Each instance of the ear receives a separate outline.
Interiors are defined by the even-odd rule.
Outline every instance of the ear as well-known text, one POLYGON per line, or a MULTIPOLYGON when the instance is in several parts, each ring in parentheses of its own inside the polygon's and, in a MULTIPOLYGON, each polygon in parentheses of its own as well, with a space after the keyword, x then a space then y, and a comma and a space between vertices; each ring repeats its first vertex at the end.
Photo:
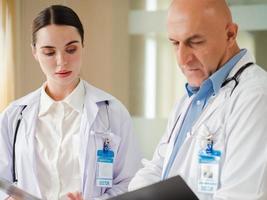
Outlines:
POLYGON ((32 54, 34 57, 37 62, 38 60, 38 55, 37 57, 36 47, 32 44, 31 43, 32 54))
POLYGON ((238 25, 234 23, 229 23, 226 28, 227 30, 227 41, 228 41, 230 46, 234 45, 236 43, 236 39, 238 31, 238 25))

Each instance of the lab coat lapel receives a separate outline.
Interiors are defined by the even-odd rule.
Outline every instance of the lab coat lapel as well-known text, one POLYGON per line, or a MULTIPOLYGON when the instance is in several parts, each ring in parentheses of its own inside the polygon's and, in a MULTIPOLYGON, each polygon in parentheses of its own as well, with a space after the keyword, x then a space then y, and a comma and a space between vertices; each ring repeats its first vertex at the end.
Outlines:
POLYGON ((86 82, 84 80, 84 85, 86 93, 85 97, 85 101, 83 113, 81 122, 80 133, 81 148, 80 151, 81 151, 79 159, 81 172, 83 174, 82 179, 82 187, 83 191, 85 191, 89 189, 84 187, 86 186, 84 185, 89 185, 94 186, 94 179, 95 178, 90 175, 88 175, 88 172, 92 172, 92 174, 95 174, 95 169, 89 169, 90 166, 96 166, 94 165, 96 164, 91 162, 95 162, 95 146, 92 146, 93 142, 91 141, 90 143, 89 139, 92 138, 90 132, 99 112, 99 110, 98 103, 104 101, 109 100, 113 98, 112 96, 92 86, 86 82), (90 185, 88 182, 89 180, 91 183, 90 185), (90 177, 90 181, 88 178, 86 177, 90 177))
POLYGON ((165 170, 169 161, 174 145, 175 139, 181 127, 181 125, 182 123, 188 108, 192 101, 192 98, 186 98, 182 100, 181 105, 180 103, 177 107, 177 110, 173 121, 171 124, 169 131, 169 135, 171 135, 171 136, 168 147, 166 152, 165 161, 163 166, 163 170, 162 176, 165 172, 165 170), (175 124, 177 119, 178 119, 176 126, 175 124), (172 130, 173 128, 173 132, 172 130))
MULTIPOLYGON (((163 175, 169 160, 174 146, 175 138, 179 131, 184 118, 188 108, 192 101, 192 98, 188 99, 186 99, 178 108, 176 116, 180 116, 180 117, 175 128, 173 132, 173 135, 168 146, 168 148, 166 154, 165 161, 163 167, 163 175)), ((212 99, 210 99, 210 103, 209 105, 200 116, 195 125, 193 126, 192 131, 192 133, 196 132, 194 131, 193 130, 195 129, 205 121, 218 107, 224 103, 226 94, 225 92, 219 94, 218 97, 212 97, 212 99)), ((187 136, 184 142, 185 143, 188 138, 187 136)), ((175 121, 174 123, 173 121, 173 127, 174 125, 175 121)), ((176 156, 175 161, 177 158, 176 156)))
POLYGON ((32 170, 29 170, 29 172, 33 172, 35 174, 29 174, 29 176, 32 176, 32 185, 34 186, 35 194, 40 196, 40 190, 38 186, 37 174, 36 165, 36 140, 35 142, 36 127, 38 116, 39 105, 39 101, 40 95, 39 90, 37 90, 28 97, 30 98, 26 98, 20 101, 20 105, 27 105, 27 106, 23 112, 23 116, 21 124, 19 129, 17 142, 24 141, 27 143, 21 143, 21 145, 24 145, 24 148, 26 152, 21 152, 19 153, 24 153, 28 157, 26 162, 28 161, 31 163, 24 163, 28 166, 32 166, 32 170), (21 139, 19 141, 19 135, 21 139), (23 138, 21 137, 25 137, 25 141, 23 138))
POLYGON ((202 113, 199 118, 196 122, 194 126, 193 127, 192 131, 194 134, 194 129, 204 123, 207 119, 208 118, 215 112, 218 107, 220 107, 224 102, 225 104, 225 100, 227 97, 227 92, 224 91, 219 93, 218 96, 212 96, 209 101, 208 105, 204 111, 202 113))
MULTIPOLYGON (((209 103, 208 107, 204 110, 196 124, 195 123, 194 129, 200 126, 216 109, 224 103, 226 99, 230 97, 232 91, 234 86, 233 85, 233 84, 228 83, 225 87, 221 88, 219 94, 216 96, 212 96, 209 103)), ((244 65, 249 62, 255 62, 254 58, 252 56, 248 51, 238 62, 234 67, 229 74, 227 78, 232 77, 233 77, 236 72, 244 65)))
POLYGON ((80 132, 80 136, 81 146, 80 151, 81 151, 79 159, 81 172, 82 176, 82 187, 84 192, 85 183, 86 183, 88 175, 88 171, 92 170, 87 168, 90 166, 93 166, 89 163, 93 160, 90 158, 94 155, 87 155, 90 154, 88 153, 93 154, 93 152, 89 150, 89 145, 90 131, 93 124, 96 118, 99 109, 97 105, 93 102, 86 99, 86 103, 85 104, 81 122, 80 132))

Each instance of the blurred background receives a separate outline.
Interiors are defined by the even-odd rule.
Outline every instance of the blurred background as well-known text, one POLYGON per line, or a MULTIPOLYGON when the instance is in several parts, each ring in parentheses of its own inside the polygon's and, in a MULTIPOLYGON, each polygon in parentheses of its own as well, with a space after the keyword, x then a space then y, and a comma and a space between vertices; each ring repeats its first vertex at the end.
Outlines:
MULTIPOLYGON (((172 47, 168 40, 166 30, 166 14, 171 0, 40 0, 0 0, 0 112, 13 100, 23 96, 41 86, 45 79, 38 64, 33 58, 30 45, 31 41, 31 22, 41 10, 52 4, 62 4, 73 8, 81 18, 85 29, 85 45, 83 62, 82 77, 93 85, 110 93, 119 99, 126 106, 133 118, 134 129, 140 143, 141 150, 146 158, 151 158, 154 149, 165 129, 168 116, 173 105, 184 93, 185 80, 176 63, 172 47)), ((233 13, 234 21, 239 24, 238 42, 240 47, 249 49, 253 54, 258 64, 267 69, 267 0, 227 0, 233 13)))

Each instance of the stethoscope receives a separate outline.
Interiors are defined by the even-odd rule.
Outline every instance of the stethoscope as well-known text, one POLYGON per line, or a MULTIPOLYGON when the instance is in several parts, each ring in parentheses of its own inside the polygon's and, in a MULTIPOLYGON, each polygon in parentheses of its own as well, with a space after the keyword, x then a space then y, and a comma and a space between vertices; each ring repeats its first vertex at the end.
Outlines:
MULTIPOLYGON (((221 87, 223 87, 232 81, 234 81, 234 85, 235 84, 230 94, 230 96, 231 96, 233 92, 239 83, 239 78, 245 69, 254 64, 253 62, 249 62, 244 65, 231 77, 226 79, 223 83, 221 87)), ((174 124, 171 130, 171 132, 167 139, 168 140, 166 140, 159 144, 158 149, 157 147, 158 155, 161 157, 159 158, 164 158, 167 148, 168 144, 169 144, 175 129, 181 116, 181 113, 176 119, 174 124)))
MULTIPOLYGON (((21 121, 23 117, 23 112, 27 106, 28 105, 23 105, 19 115, 19 117, 16 125, 14 137, 13 144, 12 165, 13 165, 12 172, 13 183, 17 183, 18 181, 16 174, 16 155, 15 151, 16 149, 16 143, 18 131, 21 123, 21 121)), ((107 133, 111 128, 109 113, 108 107, 109 105, 109 101, 107 100, 103 101, 105 102, 106 114, 107 114, 108 126, 106 128, 107 133)), ((109 142, 108 140, 107 142, 109 142)))

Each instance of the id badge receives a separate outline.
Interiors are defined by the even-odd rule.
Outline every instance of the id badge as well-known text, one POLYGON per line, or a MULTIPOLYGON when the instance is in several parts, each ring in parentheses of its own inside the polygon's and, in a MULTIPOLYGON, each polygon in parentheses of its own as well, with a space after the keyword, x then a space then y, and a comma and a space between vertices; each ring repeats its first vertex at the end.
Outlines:
POLYGON ((96 182, 96 186, 101 187, 105 187, 107 188, 112 187, 113 177, 113 168, 114 152, 110 150, 98 150, 97 153, 97 169, 96 182))
POLYGON ((221 157, 221 153, 222 152, 213 150, 212 152, 208 153, 205 151, 201 151, 199 154, 199 167, 198 186, 198 192, 205 193, 213 194, 218 188, 219 182, 219 162, 221 157))

